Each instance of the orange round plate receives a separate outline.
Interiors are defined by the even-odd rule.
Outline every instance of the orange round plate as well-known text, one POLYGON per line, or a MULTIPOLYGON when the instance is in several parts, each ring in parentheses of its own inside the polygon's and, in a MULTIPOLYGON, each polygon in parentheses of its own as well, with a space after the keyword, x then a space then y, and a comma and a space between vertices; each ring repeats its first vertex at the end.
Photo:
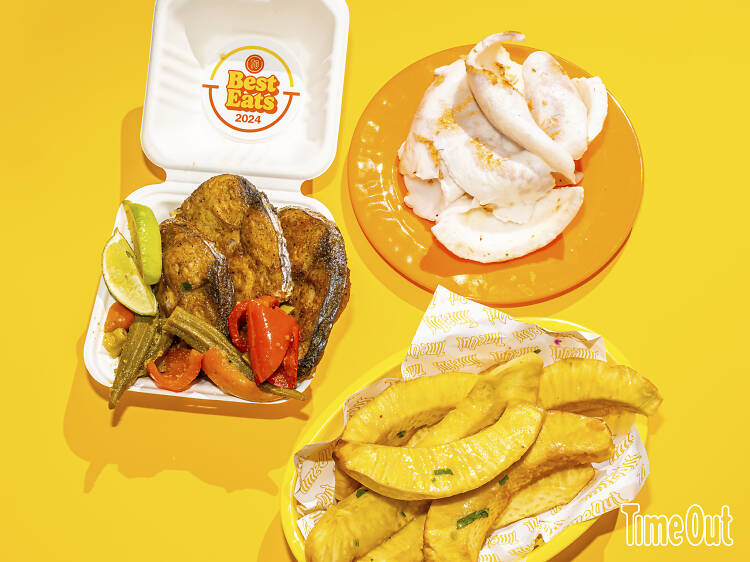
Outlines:
MULTIPOLYGON (((502 263, 484 264, 461 259, 448 252, 433 236, 430 229, 434 223, 417 217, 403 202, 406 190, 398 170, 397 150, 406 137, 416 110, 436 68, 450 63, 469 52, 472 46, 468 45, 436 53, 412 64, 392 78, 372 99, 358 122, 348 156, 348 172, 350 196, 359 223, 370 243, 389 264, 411 281, 432 292, 439 284, 464 296, 490 304, 509 305, 536 302, 562 293, 581 284, 603 268, 627 239, 637 215, 643 192, 642 159, 638 140, 627 117, 610 93, 608 114, 604 127, 577 166, 583 172, 584 202, 577 216, 564 232, 549 245, 526 256, 502 263)), ((513 59, 520 62, 534 49, 519 45, 506 45, 513 59)), ((571 77, 591 76, 579 67, 563 59, 556 57, 571 77)))

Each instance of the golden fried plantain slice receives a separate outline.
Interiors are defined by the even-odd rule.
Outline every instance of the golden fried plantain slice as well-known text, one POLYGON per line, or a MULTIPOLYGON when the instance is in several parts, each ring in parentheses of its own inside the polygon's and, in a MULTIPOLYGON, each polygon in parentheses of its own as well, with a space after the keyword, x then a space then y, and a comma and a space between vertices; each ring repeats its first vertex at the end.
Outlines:
POLYGON ((539 391, 539 404, 546 409, 563 409, 569 411, 581 412, 604 407, 617 407, 649 415, 655 413, 662 400, 657 389, 650 381, 627 366, 612 364, 598 360, 574 358, 558 361, 545 368, 541 377, 539 391))
POLYGON ((380 544, 419 515, 423 514, 428 506, 428 502, 405 502, 384 497, 361 487, 353 494, 328 509, 309 534, 305 546, 305 557, 308 562, 350 562, 368 552, 380 544))
POLYGON ((355 562, 421 562, 423 559, 422 551, 423 545, 423 534, 426 514, 422 514, 417 517, 383 543, 360 558, 355 562))
POLYGON ((419 429, 409 441, 408 447, 430 447, 455 441, 477 432, 493 423, 499 418, 509 401, 516 399, 536 403, 539 380, 543 367, 543 360, 536 353, 530 353, 491 369, 481 376, 467 396, 457 404, 456 408, 447 413, 444 418, 432 426, 419 429))
POLYGON ((403 445, 408 441, 415 429, 437 422, 463 398, 474 387, 479 375, 463 373, 446 373, 438 375, 418 378, 408 381, 395 383, 355 413, 347 423, 341 439, 353 443, 370 443, 392 445, 403 445))
POLYGON ((495 522, 494 528, 498 529, 517 521, 543 512, 558 506, 567 504, 589 483, 596 473, 592 466, 588 464, 569 468, 557 471, 544 477, 522 489, 512 497, 506 508, 495 522))
POLYGON ((430 448, 409 448, 359 443, 340 443, 334 451, 334 456, 346 472, 365 486, 386 496, 404 500, 433 499, 456 495, 478 487, 490 480, 519 459, 535 440, 544 416, 543 410, 525 402, 518 402, 509 406, 501 418, 494 424, 480 432, 460 440, 430 448))
POLYGON ((475 561, 489 531, 511 497, 526 486, 544 476, 560 469, 585 463, 603 461, 610 457, 613 450, 612 436, 604 421, 566 412, 552 411, 546 414, 542 427, 535 442, 521 460, 483 486, 467 493, 434 501, 429 508, 425 528, 424 551, 425 561, 475 561))

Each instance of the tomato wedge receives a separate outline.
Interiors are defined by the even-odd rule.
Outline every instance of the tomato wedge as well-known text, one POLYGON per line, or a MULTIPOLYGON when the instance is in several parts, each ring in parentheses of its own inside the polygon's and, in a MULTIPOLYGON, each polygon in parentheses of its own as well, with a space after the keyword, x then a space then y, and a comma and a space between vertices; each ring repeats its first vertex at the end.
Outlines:
POLYGON ((156 364, 152 361, 147 364, 147 369, 149 374, 159 388, 176 392, 180 392, 190 387, 199 374, 202 366, 202 354, 195 350, 186 348, 174 348, 166 353, 164 360, 165 368, 163 372, 158 370, 156 364))
POLYGON ((122 328, 128 330, 134 319, 134 313, 118 302, 116 302, 109 308, 105 322, 104 329, 105 332, 111 332, 118 328, 122 328))
POLYGON ((247 306, 251 301, 247 300, 239 303, 234 307, 230 314, 228 321, 229 333, 233 344, 239 351, 243 352, 247 351, 247 338, 240 332, 241 324, 245 324, 246 318, 247 306))
POLYGON ((243 399, 258 402, 266 402, 278 400, 278 397, 261 391, 255 383, 244 375, 240 370, 227 359, 226 355, 217 348, 210 348, 203 356, 203 370, 213 383, 225 392, 243 399))

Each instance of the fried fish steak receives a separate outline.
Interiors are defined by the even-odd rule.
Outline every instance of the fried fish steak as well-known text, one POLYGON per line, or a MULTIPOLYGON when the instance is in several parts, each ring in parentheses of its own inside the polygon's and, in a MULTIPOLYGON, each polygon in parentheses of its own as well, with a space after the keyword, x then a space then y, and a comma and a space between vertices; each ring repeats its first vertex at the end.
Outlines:
POLYGON ((169 219, 161 223, 163 274, 157 286, 157 299, 161 315, 167 316, 179 305, 217 328, 223 332, 227 332, 227 321, 232 308, 234 296, 234 286, 226 260, 213 244, 200 235, 192 226, 178 219, 169 219))
POLYGON ((350 290, 350 280, 344 241, 336 225, 318 213, 298 207, 286 207, 278 211, 291 262, 293 283, 291 302, 294 308, 292 314, 299 323, 300 335, 298 378, 307 378, 321 359, 333 325, 347 304, 350 290))
POLYGON ((276 211, 265 195, 242 176, 224 174, 207 179, 185 200, 177 212, 178 217, 189 223, 205 237, 216 244, 218 251, 225 255, 235 288, 235 302, 267 295, 275 296, 282 302, 288 299, 292 290, 291 267, 284 237, 276 211))

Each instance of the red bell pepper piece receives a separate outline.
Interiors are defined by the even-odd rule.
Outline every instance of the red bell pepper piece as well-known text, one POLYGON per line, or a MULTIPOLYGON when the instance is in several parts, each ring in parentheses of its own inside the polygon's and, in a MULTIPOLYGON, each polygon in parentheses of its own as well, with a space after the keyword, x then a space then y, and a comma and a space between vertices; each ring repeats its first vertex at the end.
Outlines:
POLYGON ((203 370, 210 380, 226 393, 254 402, 266 402, 278 400, 278 396, 266 393, 259 389, 257 385, 243 374, 238 368, 227 359, 226 355, 217 348, 210 348, 203 356, 203 370))
POLYGON ((278 387, 291 388, 296 387, 299 343, 299 327, 297 321, 280 309, 278 299, 270 296, 264 296, 255 299, 243 301, 237 304, 232 311, 229 318, 229 330, 232 341, 236 348, 243 352, 248 350, 256 384, 260 384, 267 380, 278 387), (241 331, 243 320, 246 326, 247 337, 241 331))
POLYGON ((251 302, 258 302, 272 308, 278 306, 279 302, 275 297, 267 296, 263 296, 253 301, 249 300, 242 301, 235 306, 231 312, 228 321, 229 333, 233 344, 239 351, 244 352, 248 349, 247 339, 241 331, 242 324, 246 324, 247 312, 248 307, 251 302))
POLYGON ((176 392, 180 392, 190 387, 199 374, 202 366, 202 354, 195 350, 186 348, 172 348, 164 357, 165 371, 159 371, 156 365, 153 361, 147 364, 147 369, 149 374, 159 388, 176 392))
POLYGON ((274 385, 283 388, 292 389, 296 387, 297 381, 298 361, 299 339, 299 328, 298 324, 295 320, 292 329, 292 338, 288 348, 280 366, 268 380, 274 385))
POLYGON ((250 359, 257 385, 264 382, 279 368, 291 342, 295 320, 278 308, 272 308, 257 301, 253 301, 248 305, 247 320, 250 359))

